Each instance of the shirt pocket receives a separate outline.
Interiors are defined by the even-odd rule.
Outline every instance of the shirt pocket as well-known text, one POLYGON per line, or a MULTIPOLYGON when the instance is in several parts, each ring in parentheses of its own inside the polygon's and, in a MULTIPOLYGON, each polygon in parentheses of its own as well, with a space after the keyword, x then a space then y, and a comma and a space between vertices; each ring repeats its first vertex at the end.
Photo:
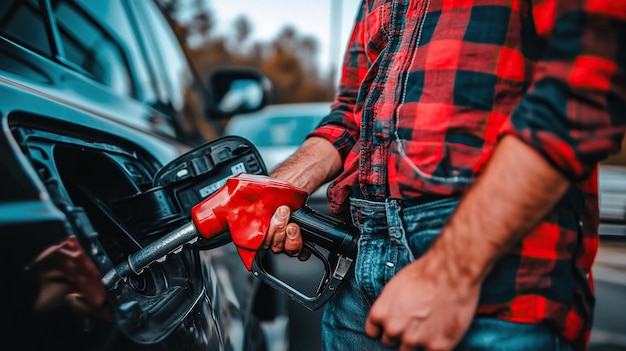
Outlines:
POLYGON ((475 176, 474 171, 475 166, 480 163, 485 156, 480 148, 453 143, 404 140, 398 140, 392 144, 391 153, 396 157, 395 163, 397 170, 399 191, 416 191, 443 194, 451 194, 463 190, 472 184, 475 176))
POLYGON ((369 8, 364 20, 363 26, 364 34, 364 43, 365 49, 371 62, 375 61, 376 57, 381 53, 388 44, 389 40, 389 35, 392 0, 377 0, 366 4, 369 8))

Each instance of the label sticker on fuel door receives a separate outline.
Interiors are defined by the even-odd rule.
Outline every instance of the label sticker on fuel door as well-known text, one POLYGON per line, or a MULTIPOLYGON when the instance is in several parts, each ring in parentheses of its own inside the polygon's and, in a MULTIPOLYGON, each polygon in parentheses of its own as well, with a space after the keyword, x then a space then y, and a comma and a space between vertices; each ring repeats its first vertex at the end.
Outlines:
POLYGON ((205 198, 212 194, 218 190, 225 185, 226 181, 233 176, 241 173, 245 172, 245 166, 243 162, 241 162, 231 166, 231 175, 206 186, 200 189, 199 188, 199 193, 202 198, 205 198))
POLYGON ((231 167, 231 171, 232 175, 236 175, 240 173, 244 173, 246 170, 244 165, 243 162, 241 162, 236 164, 231 167))

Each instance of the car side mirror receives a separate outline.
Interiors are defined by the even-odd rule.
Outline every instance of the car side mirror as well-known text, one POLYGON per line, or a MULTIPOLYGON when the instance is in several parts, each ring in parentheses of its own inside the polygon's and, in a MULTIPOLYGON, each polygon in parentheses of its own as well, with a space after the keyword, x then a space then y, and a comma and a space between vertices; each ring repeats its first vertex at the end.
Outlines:
POLYGON ((208 115, 213 118, 222 119, 237 114, 256 111, 268 104, 271 87, 269 79, 256 69, 235 67, 237 68, 219 68, 210 73, 207 80, 207 98, 206 96, 208 115))

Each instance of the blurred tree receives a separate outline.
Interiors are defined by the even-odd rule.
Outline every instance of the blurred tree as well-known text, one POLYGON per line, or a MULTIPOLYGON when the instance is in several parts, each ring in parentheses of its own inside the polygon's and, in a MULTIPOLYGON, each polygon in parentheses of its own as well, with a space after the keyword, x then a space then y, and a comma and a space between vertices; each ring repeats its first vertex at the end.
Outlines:
POLYGON ((252 31, 252 28, 249 22, 246 17, 242 16, 239 16, 236 21, 234 25, 236 29, 236 41, 240 43, 245 42, 249 37, 252 31))
POLYGON ((188 44, 192 46, 201 46, 208 40, 215 25, 215 21, 213 17, 213 13, 207 8, 208 4, 206 0, 157 0, 157 2, 166 16, 180 28, 178 33, 183 40, 188 44))
POLYGON ((294 26, 285 26, 272 41, 266 42, 250 40, 254 29, 249 19, 244 15, 237 17, 232 24, 233 31, 225 35, 214 34, 215 21, 209 0, 158 0, 157 2, 172 23, 176 33, 183 42, 194 67, 199 77, 205 77, 215 68, 227 66, 240 66, 258 68, 269 78, 273 86, 271 103, 280 103, 318 101, 330 101, 334 95, 333 77, 320 75, 317 57, 319 49, 316 37, 301 35, 294 26))

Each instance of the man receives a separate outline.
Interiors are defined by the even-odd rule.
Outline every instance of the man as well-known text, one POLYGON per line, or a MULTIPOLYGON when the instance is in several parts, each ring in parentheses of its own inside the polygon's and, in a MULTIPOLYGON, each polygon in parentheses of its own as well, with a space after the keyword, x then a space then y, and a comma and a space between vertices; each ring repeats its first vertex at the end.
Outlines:
MULTIPOLYGON (((587 347, 594 303, 591 267, 597 248, 597 162, 619 149, 626 126, 626 0, 459 0, 383 1, 369 0, 362 3, 346 53, 340 87, 331 112, 294 155, 272 174, 310 192, 332 178, 328 193, 332 212, 351 220, 360 229, 359 252, 353 274, 326 307, 323 318, 323 345, 327 350, 367 350, 387 348, 439 350, 581 350, 587 347)), ((289 210, 280 206, 273 217, 264 246, 275 251, 304 256, 298 226, 288 222, 289 210)))

